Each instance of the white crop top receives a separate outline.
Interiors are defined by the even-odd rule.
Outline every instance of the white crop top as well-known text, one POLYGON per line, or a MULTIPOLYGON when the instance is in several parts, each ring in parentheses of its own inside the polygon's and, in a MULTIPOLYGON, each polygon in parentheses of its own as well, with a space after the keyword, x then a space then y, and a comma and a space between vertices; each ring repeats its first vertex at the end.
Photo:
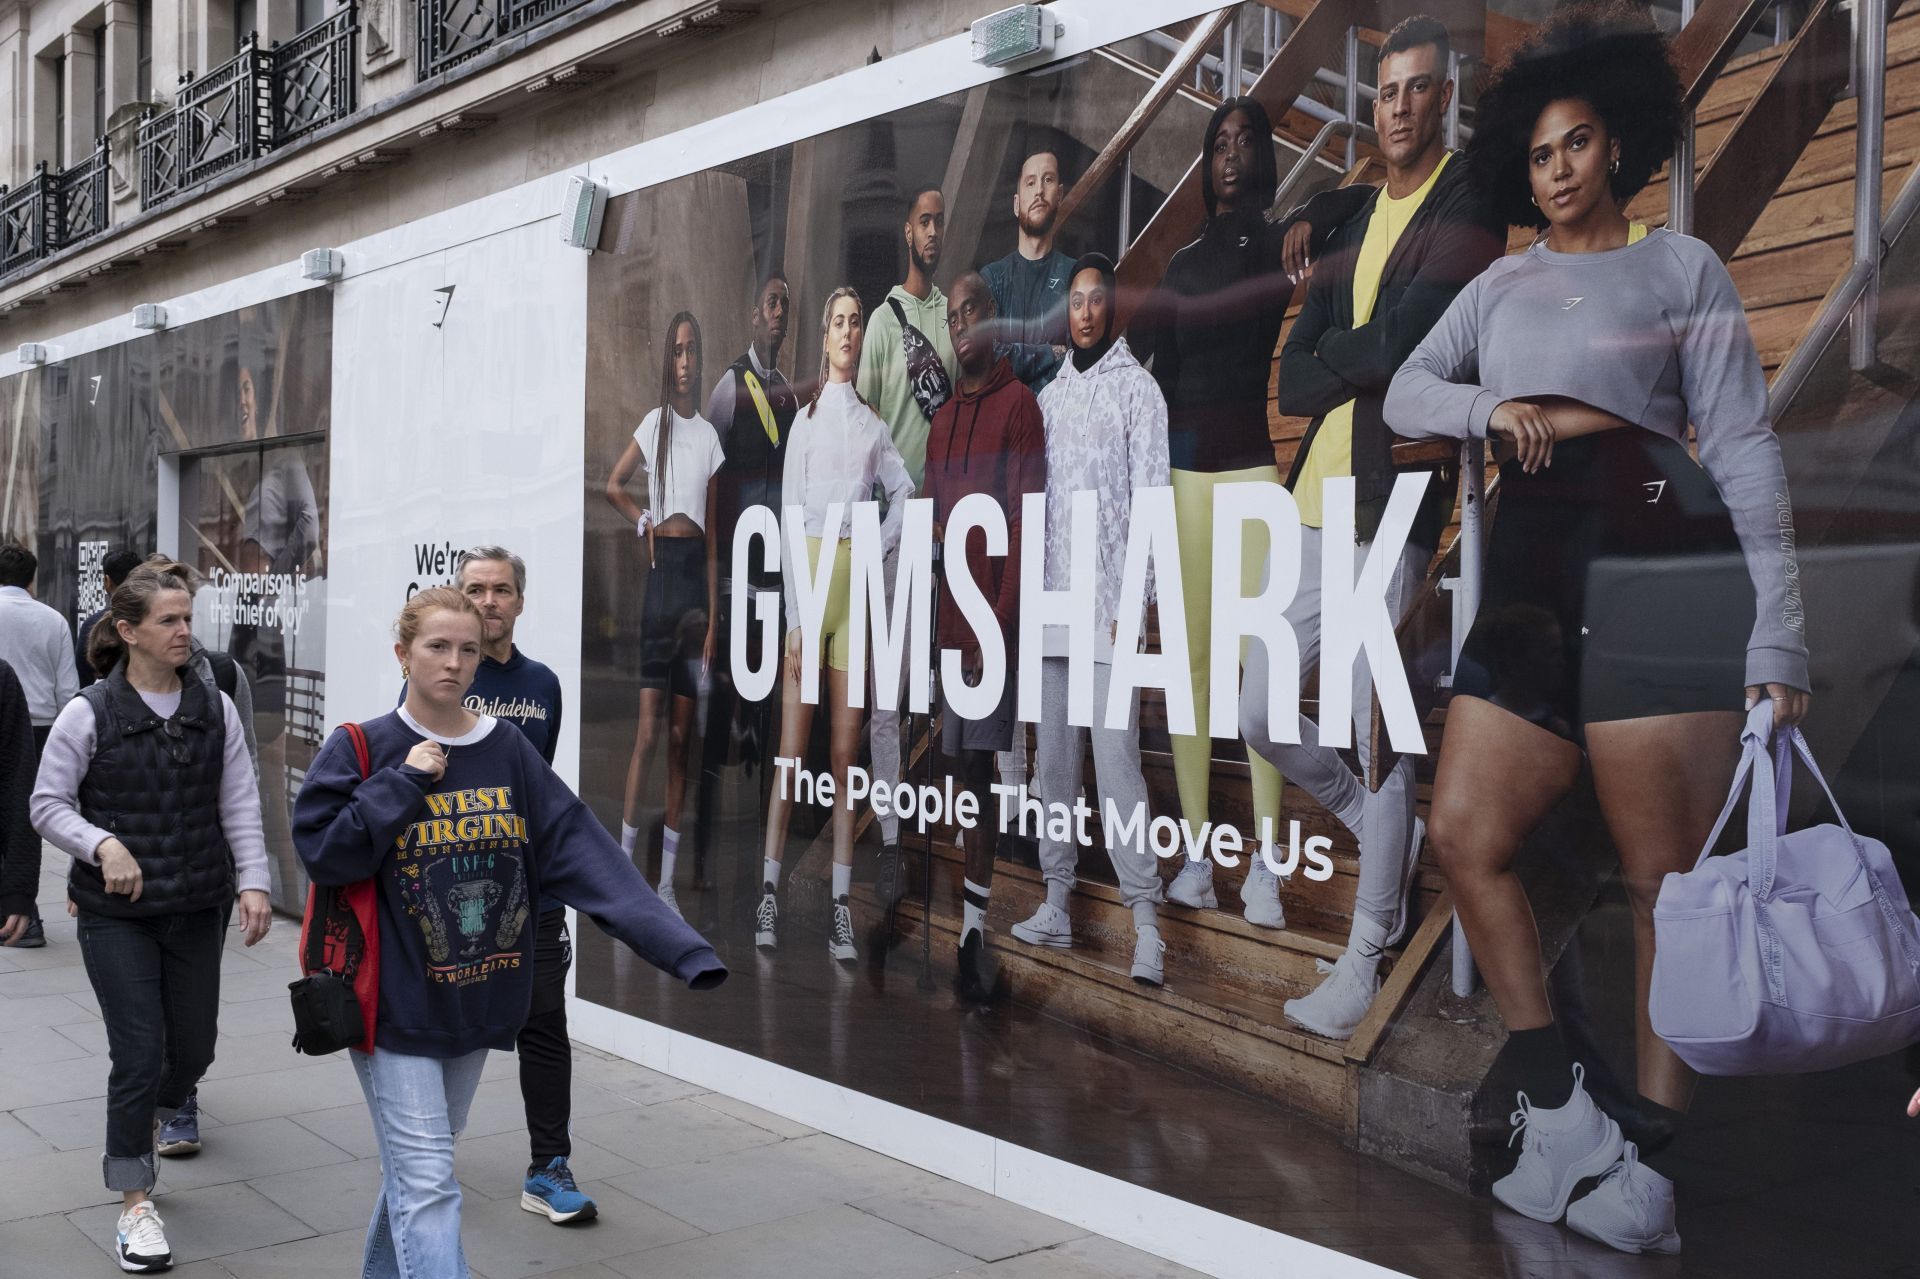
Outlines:
POLYGON ((657 429, 661 409, 656 408, 643 419, 632 436, 642 452, 647 488, 646 505, 661 524, 675 514, 685 513, 705 532, 707 525, 706 503, 709 480, 720 470, 725 457, 718 433, 702 415, 686 418, 674 412, 663 485, 655 485, 657 429))

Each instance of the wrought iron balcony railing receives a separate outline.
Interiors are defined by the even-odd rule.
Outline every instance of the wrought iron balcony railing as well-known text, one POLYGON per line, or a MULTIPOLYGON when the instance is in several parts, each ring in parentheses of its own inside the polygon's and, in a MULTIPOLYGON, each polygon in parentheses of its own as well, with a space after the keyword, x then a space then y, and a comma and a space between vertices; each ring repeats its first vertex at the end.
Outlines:
POLYGON ((357 105, 357 13, 352 2, 272 51, 272 145, 277 148, 352 114, 357 105))
POLYGON ((500 5, 504 0, 418 0, 417 25, 416 78, 423 81, 481 53, 501 34, 500 5))
POLYGON ((53 178, 44 161, 37 165, 34 177, 11 189, 0 188, 0 275, 10 274, 39 261, 52 251, 53 241, 48 193, 53 178))
POLYGON ((147 209, 267 151, 272 145, 273 114, 272 53, 259 48, 257 36, 250 34, 236 57, 201 78, 183 81, 172 108, 150 116, 141 126, 139 140, 142 203, 147 209))
POLYGON ((522 32, 587 3, 587 0, 417 0, 417 33, 416 78, 423 81, 481 53, 499 39, 522 32))
POLYGON ((105 231, 110 222, 109 176, 109 141, 102 137, 93 153, 79 163, 52 177, 50 193, 51 249, 68 247, 105 231))

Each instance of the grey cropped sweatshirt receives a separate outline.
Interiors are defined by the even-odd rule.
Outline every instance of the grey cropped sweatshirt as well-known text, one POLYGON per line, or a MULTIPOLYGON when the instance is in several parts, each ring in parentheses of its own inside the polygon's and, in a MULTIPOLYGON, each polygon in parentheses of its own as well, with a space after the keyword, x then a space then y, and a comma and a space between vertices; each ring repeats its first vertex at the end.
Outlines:
POLYGON ((1540 246, 1496 261, 1464 289, 1393 379, 1385 403, 1385 419, 1397 434, 1414 438, 1486 438, 1492 410, 1505 400, 1557 396, 1577 400, 1684 443, 1690 419, 1695 429, 1699 459, 1729 509, 1756 593, 1756 621, 1749 641, 1746 678, 1750 685, 1777 682, 1808 690, 1807 658, 1793 519, 1779 446, 1768 417, 1766 385, 1740 299, 1724 266, 1704 242, 1660 228, 1631 245, 1599 253, 1567 254, 1540 246))

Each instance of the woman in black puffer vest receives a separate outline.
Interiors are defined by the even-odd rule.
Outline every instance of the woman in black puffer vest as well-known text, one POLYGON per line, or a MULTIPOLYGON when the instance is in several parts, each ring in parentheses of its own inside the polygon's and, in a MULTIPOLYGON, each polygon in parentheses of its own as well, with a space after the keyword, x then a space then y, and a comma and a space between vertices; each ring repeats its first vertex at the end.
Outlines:
POLYGON ((259 799, 237 712, 230 700, 191 672, 190 569, 149 563, 131 573, 111 596, 108 615, 89 635, 89 661, 104 677, 63 708, 49 734, 30 807, 34 828, 73 857, 68 894, 77 907, 77 937, 107 1032, 111 1061, 104 1170, 107 1187, 124 1195, 115 1256, 125 1270, 141 1272, 167 1269, 172 1257, 150 1196, 155 1180, 154 1130, 184 1102, 214 1057, 225 919, 238 886, 238 913, 249 946, 264 936, 271 918, 259 799))

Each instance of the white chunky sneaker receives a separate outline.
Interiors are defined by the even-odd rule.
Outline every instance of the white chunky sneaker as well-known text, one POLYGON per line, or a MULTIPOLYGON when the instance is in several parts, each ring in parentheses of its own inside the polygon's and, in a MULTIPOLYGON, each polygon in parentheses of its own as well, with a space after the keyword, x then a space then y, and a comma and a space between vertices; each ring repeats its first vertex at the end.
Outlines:
POLYGON ((1568 1207, 1565 1224, 1578 1233, 1627 1253, 1655 1252, 1676 1255, 1681 1249, 1675 1222, 1674 1186, 1671 1180, 1639 1163, 1637 1145, 1626 1141, 1621 1159, 1608 1169, 1597 1188, 1568 1207))
POLYGON ((1377 971, 1370 982, 1359 976, 1358 966, 1344 955, 1330 969, 1323 981, 1308 995, 1287 1001, 1283 1008, 1287 1020, 1317 1035, 1336 1040, 1349 1040, 1371 1005, 1380 985, 1377 971))
POLYGON ((777 909, 775 895, 768 891, 763 896, 756 912, 756 924, 755 943, 757 948, 774 949, 777 945, 776 933, 777 909))
POLYGON ((1164 980, 1164 961, 1165 943, 1161 940, 1157 927, 1146 924, 1136 929, 1136 945, 1130 974, 1135 981, 1145 985, 1160 986, 1164 980))
POLYGON ((1533 1108, 1525 1092, 1518 1093, 1518 1107, 1510 1117, 1514 1128, 1509 1144, 1525 1135, 1521 1153, 1514 1171, 1493 1184, 1492 1195, 1507 1207, 1537 1221, 1555 1222, 1565 1214, 1570 1196, 1579 1180, 1603 1174, 1621 1158, 1624 1142, 1618 1124, 1598 1108, 1584 1088, 1584 1066, 1573 1065, 1574 1089, 1566 1105, 1550 1110, 1533 1108))
POLYGON ((832 927, 828 943, 829 954, 837 961, 848 962, 858 959, 858 952, 854 941, 852 919, 849 904, 843 899, 835 904, 832 927))
POLYGON ((673 885, 669 883, 662 883, 657 890, 657 894, 663 903, 676 915, 684 919, 684 914, 678 902, 673 885))
POLYGON ((1193 909, 1218 908, 1218 900, 1213 884, 1212 862, 1207 860, 1195 861, 1189 860, 1180 870, 1166 891, 1170 901, 1193 909))
POLYGON ((138 1273, 160 1272, 170 1269, 172 1262, 170 1248, 164 1234, 163 1223, 151 1200, 142 1200, 121 1214, 117 1223, 116 1258, 123 1271, 138 1273))
POLYGON ((1027 944, 1066 949, 1072 946, 1071 920, 1067 912, 1049 902, 1043 901, 1029 918, 1012 925, 1010 931, 1015 938, 1027 944))
POLYGON ((1384 947, 1391 947, 1399 943, 1405 936, 1411 920, 1414 887, 1417 879, 1420 852, 1424 841, 1425 824, 1423 819, 1415 817, 1397 902, 1397 911, 1384 943, 1384 947))
POLYGON ((1244 916, 1250 924, 1267 929, 1284 929, 1286 925, 1284 911, 1279 898, 1280 880, 1257 853, 1250 861, 1249 871, 1240 888, 1240 894, 1244 907, 1244 916))

